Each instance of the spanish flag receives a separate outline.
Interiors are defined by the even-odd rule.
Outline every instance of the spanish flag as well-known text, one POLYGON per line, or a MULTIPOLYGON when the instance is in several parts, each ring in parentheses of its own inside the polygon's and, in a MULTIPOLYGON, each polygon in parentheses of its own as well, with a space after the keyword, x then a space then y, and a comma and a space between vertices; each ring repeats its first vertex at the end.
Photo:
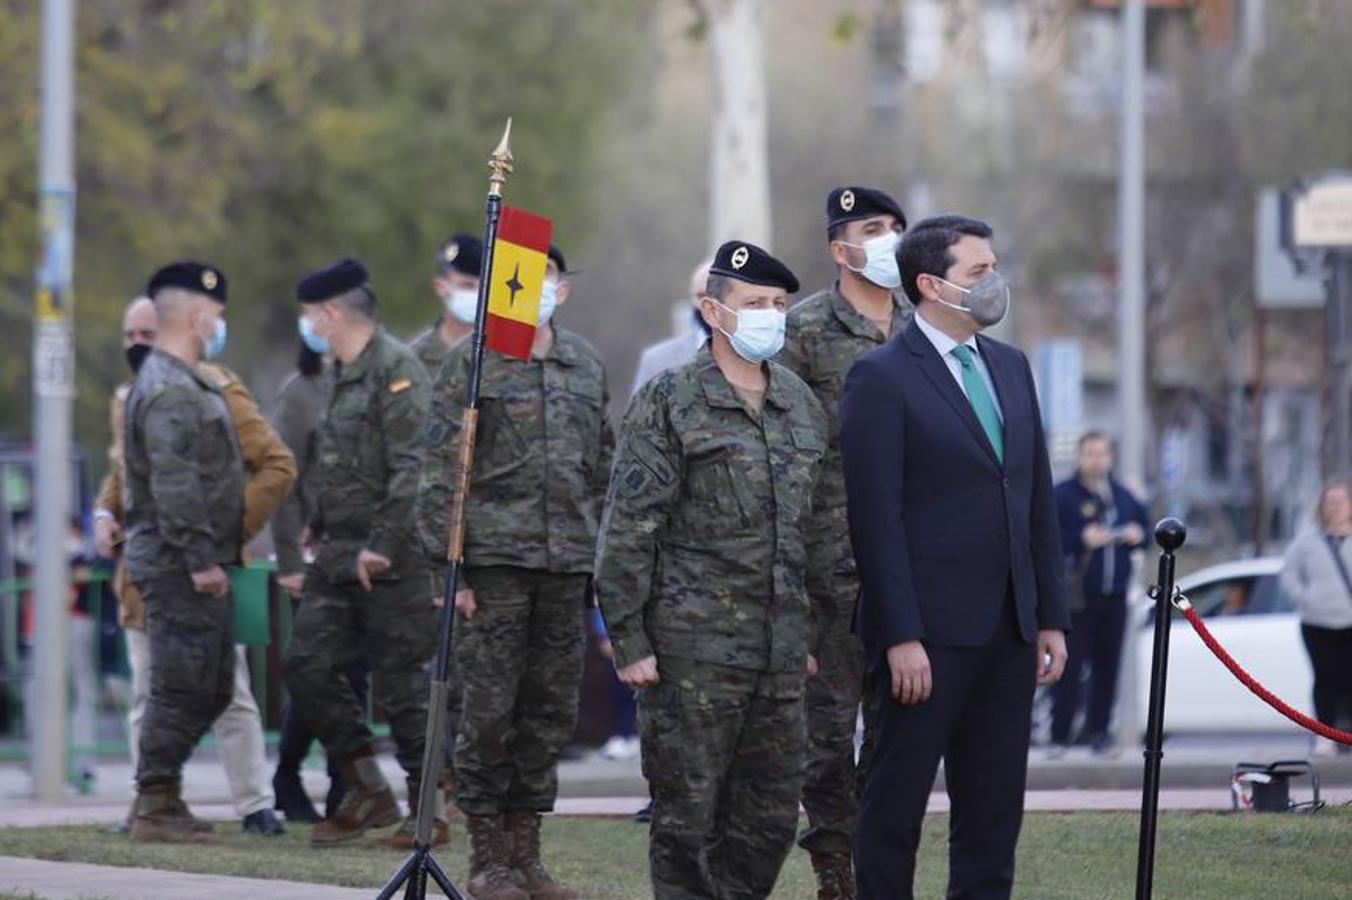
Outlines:
POLYGON ((520 209, 504 205, 492 251, 491 283, 489 287, 486 327, 486 346, 501 353, 524 360, 529 359, 536 330, 539 306, 553 224, 549 220, 520 209))

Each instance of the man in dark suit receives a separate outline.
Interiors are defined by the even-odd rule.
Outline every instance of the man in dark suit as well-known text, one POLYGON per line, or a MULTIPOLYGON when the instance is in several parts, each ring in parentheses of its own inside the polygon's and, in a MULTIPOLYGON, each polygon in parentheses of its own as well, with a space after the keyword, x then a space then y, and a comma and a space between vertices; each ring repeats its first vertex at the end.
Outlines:
POLYGON ((985 222, 947 215, 916 224, 897 251, 902 284, 917 310, 912 324, 889 343, 861 357, 848 374, 841 409, 843 458, 851 536, 862 585, 855 623, 867 657, 878 735, 854 839, 859 900, 910 899, 923 815, 941 758, 951 803, 949 899, 1008 898, 1012 889, 1016 843, 1021 824, 1034 684, 1056 682, 1064 665, 1068 615, 1060 591, 1060 545, 1048 455, 1031 370, 1022 352, 978 333, 1002 319, 1010 302, 985 222))

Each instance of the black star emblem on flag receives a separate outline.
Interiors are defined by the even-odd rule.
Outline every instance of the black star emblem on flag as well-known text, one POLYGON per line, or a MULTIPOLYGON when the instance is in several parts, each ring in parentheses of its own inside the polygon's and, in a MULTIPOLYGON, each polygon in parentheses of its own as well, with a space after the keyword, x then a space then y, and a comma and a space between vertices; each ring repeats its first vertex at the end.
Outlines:
POLYGON ((524 289, 524 285, 520 282, 518 277, 520 266, 518 262, 511 277, 505 284, 510 289, 509 305, 514 306, 516 296, 520 291, 524 289))

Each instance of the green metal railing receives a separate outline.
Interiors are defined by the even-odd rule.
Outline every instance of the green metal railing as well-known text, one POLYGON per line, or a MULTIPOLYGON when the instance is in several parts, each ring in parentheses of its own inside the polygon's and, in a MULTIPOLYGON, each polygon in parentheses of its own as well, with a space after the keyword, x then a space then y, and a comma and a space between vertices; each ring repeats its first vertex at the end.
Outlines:
MULTIPOLYGON (((252 628, 254 643, 246 645, 253 694, 260 710, 267 747, 277 744, 281 715, 287 696, 281 677, 281 655, 290 640, 293 625, 292 604, 289 595, 275 583, 275 563, 256 560, 243 569, 243 579, 232 576, 237 606, 253 605, 267 627, 261 633, 252 628)), ((109 674, 127 676, 129 699, 130 683, 124 640, 116 642, 118 658, 110 670, 103 656, 104 602, 116 602, 103 590, 87 592, 89 616, 96 624, 92 650, 97 692, 95 706, 95 735, 111 713, 118 724, 118 736, 77 745, 71 736, 66 751, 68 781, 84 792, 93 789, 79 763, 85 758, 128 755, 126 705, 107 691, 105 681, 109 674)), ((28 677, 23 644, 19 632, 22 596, 32 588, 30 579, 0 580, 0 613, 6 618, 0 627, 5 637, 0 650, 0 669, 5 705, 11 712, 0 724, 0 761, 27 761, 30 751, 21 729, 27 713, 24 688, 28 677)), ((101 570, 92 570, 72 576, 71 588, 108 583, 111 573, 101 570)), ((380 739, 388 735, 388 726, 372 724, 373 730, 380 739)), ((202 740, 205 746, 215 745, 210 733, 202 740)), ((368 700, 368 717, 372 713, 368 700)))

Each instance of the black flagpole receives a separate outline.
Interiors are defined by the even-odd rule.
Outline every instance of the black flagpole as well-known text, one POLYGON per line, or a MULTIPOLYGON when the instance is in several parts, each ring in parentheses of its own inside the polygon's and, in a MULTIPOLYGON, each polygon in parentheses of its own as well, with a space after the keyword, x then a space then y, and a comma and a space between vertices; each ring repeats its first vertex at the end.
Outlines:
POLYGON ((492 173, 488 192, 479 291, 472 341, 471 364, 460 437, 458 479, 453 488, 449 538, 435 668, 430 682, 428 717, 413 850, 377 896, 377 900, 390 900, 401 885, 405 885, 404 900, 425 900, 429 876, 451 900, 464 900, 464 895, 456 889, 429 849, 436 792, 444 760, 445 720, 448 691, 448 672, 455 597, 463 553, 465 500, 470 482, 476 436, 480 385, 484 352, 488 297, 492 274, 492 255, 502 204, 502 187, 514 166, 509 144, 511 119, 488 163, 492 173))
POLYGON ((1150 900, 1153 890, 1153 878, 1162 759, 1163 720, 1173 597, 1175 589, 1175 551, 1185 543, 1187 531, 1183 522, 1173 517, 1161 520, 1155 527, 1155 538, 1162 551, 1159 559, 1158 580, 1151 592, 1155 601, 1154 618, 1154 638, 1146 741, 1136 889, 1136 900, 1150 900))

